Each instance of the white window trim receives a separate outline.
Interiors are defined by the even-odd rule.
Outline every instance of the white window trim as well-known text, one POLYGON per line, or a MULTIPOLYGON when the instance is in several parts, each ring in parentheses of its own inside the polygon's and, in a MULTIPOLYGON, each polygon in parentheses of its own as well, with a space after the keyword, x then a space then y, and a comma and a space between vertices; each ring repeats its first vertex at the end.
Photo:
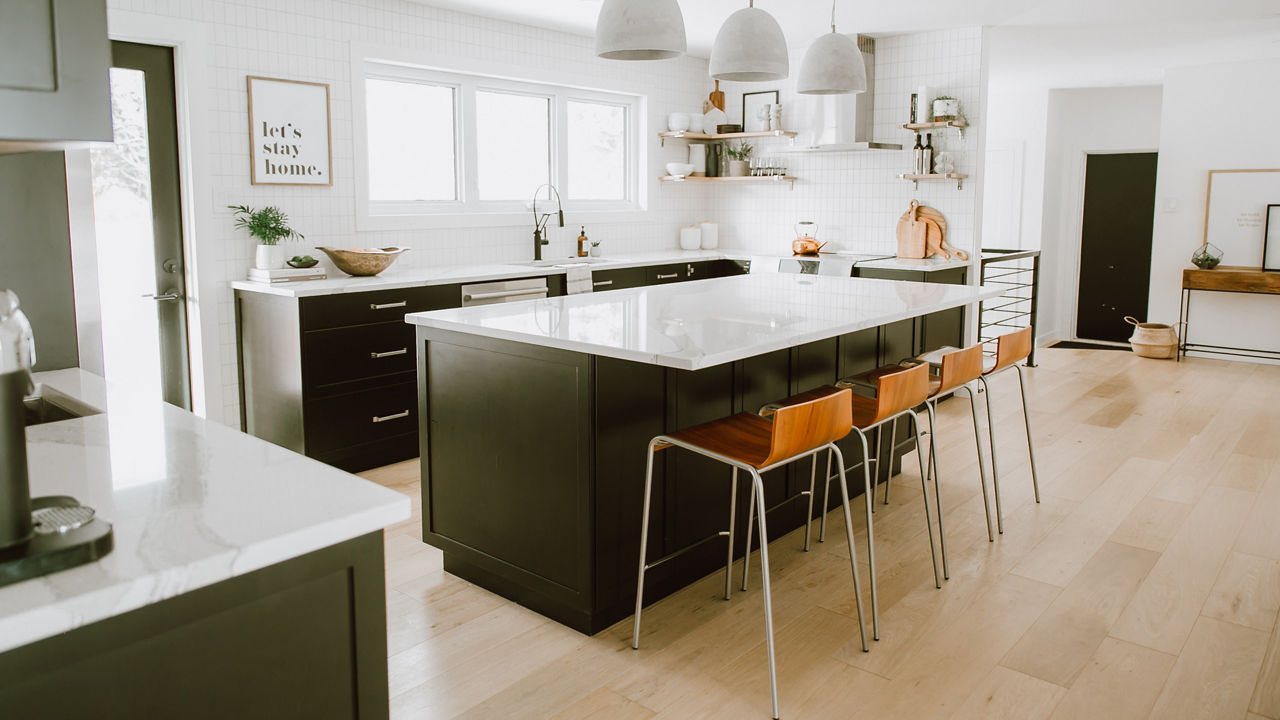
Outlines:
POLYGON ((435 55, 429 65, 420 54, 352 44, 352 122, 355 158, 356 229, 360 231, 507 226, 519 226, 532 222, 524 200, 517 203, 432 203, 453 205, 457 211, 420 212, 425 203, 400 203, 401 213, 394 203, 371 203, 369 199, 365 78, 370 76, 399 80, 414 80, 461 87, 455 105, 457 136, 456 158, 460 195, 475 197, 475 175, 465 170, 475 162, 475 141, 461 120, 464 103, 474 102, 474 90, 478 88, 539 95, 551 98, 553 111, 551 174, 558 189, 565 194, 565 212, 572 212, 575 223, 612 222, 640 219, 646 214, 649 186, 645 181, 649 157, 642 139, 647 131, 647 97, 639 91, 600 91, 584 85, 585 79, 541 72, 538 79, 513 79, 512 73, 526 71, 461 59, 446 60, 435 55), (566 117, 565 108, 570 99, 626 106, 629 137, 627 155, 630 202, 570 200, 567 196, 565 169, 567 162, 567 123, 555 121, 566 117))

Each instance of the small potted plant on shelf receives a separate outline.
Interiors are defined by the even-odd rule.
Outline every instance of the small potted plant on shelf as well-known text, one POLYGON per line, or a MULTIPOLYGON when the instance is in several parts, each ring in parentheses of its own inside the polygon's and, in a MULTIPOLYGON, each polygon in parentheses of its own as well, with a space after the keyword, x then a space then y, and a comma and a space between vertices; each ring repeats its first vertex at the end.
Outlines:
POLYGON ((284 248, 279 245, 281 240, 295 238, 302 240, 306 237, 289 226, 287 215, 277 207, 269 206, 256 210, 244 205, 227 207, 235 212, 235 227, 246 229, 251 236, 258 239, 255 257, 255 267, 263 270, 284 268, 285 262, 284 248))
POLYGON ((590 243, 589 255, 592 257, 602 257, 601 241, 597 240, 592 240, 590 243))
POLYGON ((741 142, 736 145, 727 145, 726 151, 730 159, 728 163, 729 169, 729 176, 734 177, 744 177, 749 176, 750 172, 749 158, 755 148, 750 144, 745 142, 741 142))

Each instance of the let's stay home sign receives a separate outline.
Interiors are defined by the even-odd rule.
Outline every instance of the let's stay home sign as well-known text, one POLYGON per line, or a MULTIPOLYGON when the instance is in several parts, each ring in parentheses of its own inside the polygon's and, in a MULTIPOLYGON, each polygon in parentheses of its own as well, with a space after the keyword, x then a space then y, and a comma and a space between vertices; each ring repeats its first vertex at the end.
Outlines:
POLYGON ((248 76, 247 80, 251 142, 252 184, 332 185, 328 92, 328 85, 248 76))

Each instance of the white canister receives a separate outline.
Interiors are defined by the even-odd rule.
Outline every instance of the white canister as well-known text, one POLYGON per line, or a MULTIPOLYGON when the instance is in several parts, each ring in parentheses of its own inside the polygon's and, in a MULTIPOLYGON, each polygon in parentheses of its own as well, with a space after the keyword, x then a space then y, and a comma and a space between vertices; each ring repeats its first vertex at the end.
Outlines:
POLYGON ((689 123, 688 131, 692 133, 700 133, 704 132, 703 117, 702 113, 688 113, 689 123))
POLYGON ((921 110, 920 117, 916 118, 918 123, 928 123, 933 121, 933 112, 932 107, 933 95, 931 89, 924 85, 917 87, 918 106, 921 110))
POLYGON ((701 240, 701 249, 714 249, 718 247, 718 224, 711 222, 704 222, 700 224, 701 240))
POLYGON ((697 225, 693 226, 683 227, 680 229, 679 240, 680 248, 684 250, 695 250, 699 249, 701 242, 701 229, 697 225))
POLYGON ((687 131, 690 126, 690 119, 688 113, 680 113, 671 113, 668 117, 668 129, 673 132, 680 132, 687 131))
POLYGON ((688 147, 688 163, 693 166, 692 175, 705 175, 706 165, 706 145, 699 143, 691 143, 688 147))

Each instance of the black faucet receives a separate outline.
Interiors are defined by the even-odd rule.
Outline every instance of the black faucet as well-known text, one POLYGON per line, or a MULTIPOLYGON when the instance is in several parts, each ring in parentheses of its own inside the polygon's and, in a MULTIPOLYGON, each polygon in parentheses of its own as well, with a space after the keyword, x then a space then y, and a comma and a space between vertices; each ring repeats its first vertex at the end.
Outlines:
POLYGON ((555 194, 557 206, 558 226, 565 227, 564 216, 560 195, 555 187, 549 183, 538 187, 535 192, 532 204, 535 226, 533 237, 534 247, 534 262, 541 261, 542 246, 547 245, 551 242, 543 237, 543 232, 552 213, 546 212, 539 214, 537 206, 537 195, 545 187, 555 194))

